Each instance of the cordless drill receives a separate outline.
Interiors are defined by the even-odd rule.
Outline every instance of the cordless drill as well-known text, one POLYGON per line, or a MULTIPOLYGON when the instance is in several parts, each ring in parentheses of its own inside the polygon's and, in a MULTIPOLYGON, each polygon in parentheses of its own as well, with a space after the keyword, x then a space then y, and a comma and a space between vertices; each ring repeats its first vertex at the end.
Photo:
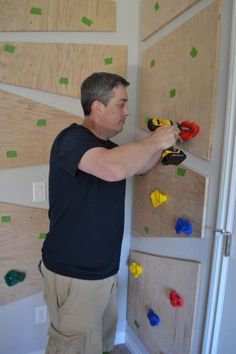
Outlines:
MULTIPOLYGON (((200 127, 195 123, 187 121, 182 121, 178 123, 168 119, 153 118, 148 120, 147 124, 148 130, 153 131, 160 127, 166 126, 170 125, 175 126, 180 130, 180 138, 183 140, 189 140, 191 139, 199 133, 200 129, 200 127)), ((170 147, 162 152, 161 159, 162 164, 167 165, 178 165, 186 159, 186 156, 183 151, 179 149, 174 147, 170 147)))

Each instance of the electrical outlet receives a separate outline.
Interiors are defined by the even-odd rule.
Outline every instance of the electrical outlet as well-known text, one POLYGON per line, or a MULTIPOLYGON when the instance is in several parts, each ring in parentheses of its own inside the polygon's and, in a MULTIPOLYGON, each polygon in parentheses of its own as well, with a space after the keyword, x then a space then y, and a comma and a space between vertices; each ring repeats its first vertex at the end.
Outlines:
POLYGON ((46 198, 46 189, 45 182, 34 182, 32 183, 33 189, 33 202, 45 202, 46 198))
POLYGON ((46 323, 47 321, 47 307, 45 306, 40 306, 35 308, 35 324, 46 323))

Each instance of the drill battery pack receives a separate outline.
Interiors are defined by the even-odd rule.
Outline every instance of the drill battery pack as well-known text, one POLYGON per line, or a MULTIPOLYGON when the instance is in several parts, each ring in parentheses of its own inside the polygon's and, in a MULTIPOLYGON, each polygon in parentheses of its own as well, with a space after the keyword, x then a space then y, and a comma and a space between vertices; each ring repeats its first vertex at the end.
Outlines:
POLYGON ((170 147, 169 149, 164 150, 161 156, 161 161, 163 165, 178 165, 186 159, 186 156, 183 151, 179 149, 174 147, 170 147))

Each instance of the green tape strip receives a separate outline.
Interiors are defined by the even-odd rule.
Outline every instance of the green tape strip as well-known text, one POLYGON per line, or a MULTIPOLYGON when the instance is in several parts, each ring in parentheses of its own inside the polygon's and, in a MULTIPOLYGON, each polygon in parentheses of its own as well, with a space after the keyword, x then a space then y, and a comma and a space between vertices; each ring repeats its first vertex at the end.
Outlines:
POLYGON ((17 151, 13 150, 8 151, 6 153, 6 157, 9 158, 16 158, 17 156, 17 151))
POLYGON ((147 235, 149 232, 149 227, 146 225, 145 224, 144 231, 147 235))
POLYGON ((144 121, 145 123, 146 126, 148 122, 151 118, 150 116, 147 116, 144 121))
POLYGON ((177 175, 180 176, 185 176, 186 172, 187 171, 183 168, 177 168, 177 175))
POLYGON ((42 15, 42 9, 41 8, 33 7, 32 6, 30 13, 34 15, 42 15))
POLYGON ((45 120, 47 119, 39 119, 38 121, 37 119, 36 125, 39 126, 46 126, 47 121, 45 120))
POLYGON ((65 84, 66 86, 69 82, 69 78, 65 77, 61 77, 59 80, 60 85, 61 84, 65 84))
POLYGON ((107 57, 109 58, 105 58, 104 61, 105 65, 111 65, 113 62, 113 58, 111 57, 107 57))
POLYGON ((191 58, 195 58, 198 54, 198 53, 197 49, 193 47, 190 53, 190 55, 193 57, 191 58))
POLYGON ((170 98, 172 98, 176 96, 176 89, 172 89, 171 91, 170 89, 169 95, 170 93, 170 98))
POLYGON ((4 49, 4 51, 12 53, 15 51, 16 47, 16 46, 9 44, 5 44, 4 49))
POLYGON ((150 67, 153 68, 154 67, 156 63, 155 59, 152 59, 150 63, 150 67))
POLYGON ((157 11, 160 9, 160 6, 158 2, 156 2, 154 6, 154 10, 157 11))
POLYGON ((138 322, 136 321, 138 320, 134 320, 134 324, 137 328, 138 330, 140 327, 140 326, 138 322))
POLYGON ((1 216, 1 222, 4 223, 10 223, 11 221, 11 216, 7 215, 3 215, 5 216, 1 216))
POLYGON ((84 16, 81 18, 81 22, 86 25, 89 26, 91 26, 93 23, 94 22, 90 19, 84 16))
POLYGON ((46 237, 47 233, 45 233, 41 232, 39 235, 39 239, 43 239, 43 241, 46 237))

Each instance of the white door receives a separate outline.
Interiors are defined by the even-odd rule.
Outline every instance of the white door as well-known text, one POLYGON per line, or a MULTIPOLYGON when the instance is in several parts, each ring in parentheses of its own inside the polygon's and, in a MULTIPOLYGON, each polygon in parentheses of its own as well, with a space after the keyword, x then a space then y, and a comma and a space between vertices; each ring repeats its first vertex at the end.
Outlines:
MULTIPOLYGON (((228 344, 232 352, 226 350, 228 329, 233 330, 235 321, 230 322, 229 316, 233 315, 231 308, 236 307, 234 303, 236 288, 236 282, 230 282, 235 264, 235 259, 232 257, 236 252, 229 254, 228 249, 230 237, 233 232, 233 222, 235 210, 236 182, 236 162, 233 158, 236 153, 235 140, 236 64, 236 36, 235 23, 236 11, 235 0, 225 0, 223 5, 222 20, 222 29, 219 73, 216 106, 216 118, 211 161, 206 161, 189 154, 185 165, 210 177, 207 209, 205 237, 201 239, 140 238, 132 237, 131 248, 139 251, 164 256, 197 261, 201 263, 201 280, 199 290, 199 297, 192 354, 232 354, 236 352, 235 348, 236 334, 230 339, 232 344, 228 344), (224 304, 224 295, 233 302, 224 304), (233 15, 232 38, 231 37, 231 25, 232 13, 233 15), (229 276, 226 289, 228 269, 229 267, 229 276)), ((210 1, 204 1, 200 6, 206 6, 210 1)), ((148 42, 142 47, 147 48, 149 44, 148 42)))

